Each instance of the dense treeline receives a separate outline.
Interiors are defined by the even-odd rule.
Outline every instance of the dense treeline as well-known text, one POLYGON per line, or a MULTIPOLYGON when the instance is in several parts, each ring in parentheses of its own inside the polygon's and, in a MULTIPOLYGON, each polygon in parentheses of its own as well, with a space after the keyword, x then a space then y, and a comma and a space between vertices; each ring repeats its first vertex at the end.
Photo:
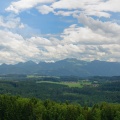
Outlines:
POLYGON ((78 104, 70 104, 67 102, 63 103, 59 103, 49 100, 42 101, 35 98, 30 99, 28 98, 23 98, 18 96, 0 95, 0 120, 120 120, 120 104, 113 104, 107 103, 95 104, 95 105, 91 107, 87 107, 87 106, 82 107, 78 104))
POLYGON ((96 80, 100 82, 111 81, 120 81, 120 76, 114 76, 110 77, 106 76, 91 76, 93 77, 89 77, 88 76, 89 80, 93 81, 96 80))

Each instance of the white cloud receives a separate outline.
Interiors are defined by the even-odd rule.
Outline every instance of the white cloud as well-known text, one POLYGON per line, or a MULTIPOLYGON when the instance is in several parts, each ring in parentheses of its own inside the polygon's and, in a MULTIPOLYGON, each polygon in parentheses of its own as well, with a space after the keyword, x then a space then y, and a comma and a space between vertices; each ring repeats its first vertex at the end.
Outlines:
POLYGON ((120 12, 120 6, 119 8, 120 1, 118 0, 108 0, 104 2, 102 2, 98 5, 96 9, 103 11, 107 11, 116 12, 120 12))
POLYGON ((111 42, 107 36, 102 35, 98 33, 96 33, 89 28, 87 27, 80 27, 74 26, 76 27, 71 27, 64 30, 64 32, 61 36, 63 40, 64 41, 62 41, 64 45, 64 43, 68 44, 72 43, 73 44, 83 44, 90 45, 88 44, 92 45, 90 44, 94 45, 99 44, 103 44, 107 43, 105 44, 110 44, 111 42))
POLYGON ((112 38, 113 40, 115 36, 116 41, 118 38, 119 40, 120 35, 119 34, 120 29, 120 25, 116 24, 118 23, 107 22, 103 22, 99 20, 94 20, 93 18, 85 16, 86 15, 82 14, 79 16, 74 16, 78 18, 79 22, 80 22, 85 26, 91 29, 94 33, 98 33, 105 36, 109 37, 114 37, 112 38), (117 35, 119 37, 116 39, 117 35))
POLYGON ((61 35, 62 39, 61 43, 63 46, 63 50, 68 46, 70 48, 71 48, 72 51, 72 52, 69 50, 68 49, 66 57, 69 57, 70 53, 77 58, 85 60, 92 60, 97 59, 102 60, 113 61, 119 61, 120 56, 119 56, 120 42, 120 37, 119 33, 120 29, 120 25, 116 24, 117 23, 106 22, 102 22, 98 20, 95 20, 89 17, 82 15, 81 15, 77 18, 85 25, 84 27, 80 27, 76 25, 73 25, 68 28, 64 30, 63 34, 61 35), (77 46, 75 47, 79 49, 72 49, 69 45, 72 45, 77 46))
MULTIPOLYGON (((6 17, 0 16, 0 27, 12 29, 18 27, 21 23, 20 22, 20 18, 18 17, 12 16, 8 16, 6 17)), ((22 24, 23 26, 23 23, 22 24)))
POLYGON ((23 37, 17 34, 13 34, 12 32, 0 30, 0 37, 1 35, 0 40, 0 56, 3 56, 1 57, 0 58, 0 62, 3 61, 6 63, 13 63, 28 60, 26 59, 30 59, 34 57, 39 53, 39 49, 37 48, 33 45, 30 46, 27 42, 27 41, 23 39, 23 37))
POLYGON ((25 26, 22 22, 19 26, 20 30, 21 29, 25 28, 25 26))
POLYGON ((40 13, 45 14, 49 14, 47 13, 52 12, 57 15, 61 15, 66 16, 64 15, 68 16, 73 13, 74 13, 75 15, 76 11, 80 13, 84 13, 84 14, 92 16, 105 17, 109 18, 111 15, 110 11, 111 12, 120 12, 119 1, 119 0, 87 0, 58 0, 60 1, 52 0, 29 0, 23 1, 25 0, 18 0, 20 1, 12 2, 11 5, 7 8, 5 9, 8 11, 13 11, 14 13, 18 13, 24 10, 33 8, 33 7, 37 8, 40 13), (48 7, 48 3, 50 3, 49 5, 48 7), (54 12, 54 11, 58 10, 56 11, 58 12, 54 12), (66 11, 67 10, 69 11, 66 11))
POLYGON ((68 9, 70 10, 74 9, 78 9, 82 8, 84 4, 83 0, 79 1, 81 0, 69 0, 69 3, 68 0, 60 0, 52 4, 52 7, 55 9, 68 9))
POLYGON ((119 0, 110 0, 106 1, 100 0, 69 0, 69 2, 66 0, 59 0, 61 1, 54 2, 51 6, 55 9, 59 9, 74 10, 72 11, 77 10, 79 10, 79 12, 84 13, 84 14, 92 16, 92 15, 100 17, 108 17, 108 19, 111 15, 111 14, 107 12, 120 12, 120 8, 118 3, 120 2, 119 0))
MULTIPOLYGON (((101 17, 102 16, 107 17, 111 16, 107 13, 106 13, 103 11, 96 9, 97 7, 101 2, 100 0, 69 0, 69 2, 66 0, 59 0, 61 1, 54 2, 51 6, 55 9, 64 9, 69 10, 75 12, 75 10, 79 11, 80 14, 80 12, 85 14, 90 15, 100 16, 101 17)), ((67 12, 65 11, 64 11, 65 13, 67 12)))
POLYGON ((80 13, 80 12, 76 10, 77 11, 61 11, 61 10, 53 13, 56 15, 69 16, 73 15, 74 14, 80 13))
POLYGON ((22 61, 32 60, 37 62, 43 60, 45 61, 58 60, 72 57, 77 58, 83 60, 94 60, 94 59, 110 61, 120 61, 119 48, 120 50, 120 37, 119 33, 120 29, 120 25, 110 22, 102 22, 98 20, 95 20, 82 14, 79 16, 75 16, 80 22, 84 24, 84 26, 79 26, 76 24, 74 24, 64 30, 59 36, 61 39, 56 38, 55 36, 51 37, 48 36, 47 38, 43 37, 35 36, 28 38, 23 38, 21 35, 13 33, 9 31, 4 30, 0 30, 0 63, 6 62, 7 63, 14 63, 22 61))
POLYGON ((56 1, 54 0, 18 0, 20 1, 12 2, 11 4, 7 9, 6 7, 6 11, 12 11, 16 13, 17 14, 21 11, 26 9, 30 9, 31 8, 36 7, 36 5, 46 3, 50 3, 56 1))
POLYGON ((33 30, 26 30, 26 25, 22 23, 19 17, 11 17, 5 18, 1 16, 0 19, 0 28, 2 28, 0 31, 0 63, 6 62, 7 63, 13 63, 30 60, 36 61, 40 61, 42 60, 47 61, 56 60, 73 57, 84 60, 93 60, 95 59, 111 61, 120 61, 120 57, 119 53, 120 47, 120 35, 119 33, 120 29, 120 25, 116 23, 110 22, 105 22, 98 20, 93 19, 91 16, 105 17, 109 18, 111 16, 111 12, 120 12, 119 1, 117 0, 80 0, 66 0, 61 0, 57 1, 53 0, 21 0, 12 2, 10 6, 5 10, 12 11, 18 13, 24 10, 29 9, 34 7, 42 14, 47 14, 51 12, 57 15, 68 16, 72 16, 79 20, 80 25, 83 24, 81 28, 78 23, 74 24, 69 27, 64 29, 63 33, 57 36, 53 35, 44 35, 41 37, 34 34, 33 30), (26 34, 32 34, 27 38, 22 36, 14 31, 14 34, 11 29, 15 29, 17 28, 21 29, 26 34))
POLYGON ((28 39, 28 43, 29 42, 32 44, 34 44, 38 46, 46 46, 44 45, 48 46, 52 45, 51 41, 45 38, 41 37, 30 37, 32 38, 28 39))
POLYGON ((50 12, 54 12, 53 8, 50 7, 46 5, 41 6, 37 7, 38 11, 43 14, 48 14, 50 12))

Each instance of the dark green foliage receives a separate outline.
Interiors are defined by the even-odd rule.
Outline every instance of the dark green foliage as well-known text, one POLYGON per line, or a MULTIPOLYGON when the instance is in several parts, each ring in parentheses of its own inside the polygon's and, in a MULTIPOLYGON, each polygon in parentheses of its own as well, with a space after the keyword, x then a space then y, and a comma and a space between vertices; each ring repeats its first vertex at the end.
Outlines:
POLYGON ((60 103, 55 102, 50 100, 41 101, 35 98, 30 98, 32 99, 26 98, 21 98, 23 97, 4 95, 0 95, 0 120, 120 120, 120 104, 113 104, 107 103, 97 104, 92 107, 88 107, 90 108, 86 107, 88 106, 82 107, 78 104, 60 103))
POLYGON ((90 78, 90 81, 91 85, 87 85, 80 88, 74 87, 70 87, 66 85, 60 84, 59 85, 59 81, 70 81, 72 84, 72 78, 74 83, 76 80, 78 83, 78 80, 81 81, 78 77, 48 77, 42 76, 44 77, 37 76, 29 78, 28 78, 24 75, 3 75, 5 76, 1 76, 0 85, 0 94, 19 95, 23 97, 27 97, 30 98, 34 97, 38 98, 42 100, 50 99, 58 102, 62 102, 67 101, 70 103, 78 103, 84 106, 84 105, 91 106, 95 104, 103 101, 113 103, 120 103, 120 77, 94 77, 90 78), (44 80, 45 81, 54 81, 53 83, 47 82, 40 82, 44 80), (99 84, 98 85, 97 87, 95 86, 94 88, 95 83, 99 84), (56 83, 57 81, 57 85, 56 83))

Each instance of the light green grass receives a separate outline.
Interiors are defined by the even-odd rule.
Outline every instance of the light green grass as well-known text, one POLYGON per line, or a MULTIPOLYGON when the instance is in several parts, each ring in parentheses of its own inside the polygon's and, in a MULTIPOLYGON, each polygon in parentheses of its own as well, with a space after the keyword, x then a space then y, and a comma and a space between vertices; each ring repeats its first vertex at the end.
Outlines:
POLYGON ((79 83, 81 82, 61 82, 61 84, 66 85, 70 87, 75 87, 82 88, 83 86, 79 83))
POLYGON ((80 80, 80 84, 83 86, 88 86, 92 85, 91 81, 82 80, 81 82, 80 80))
POLYGON ((57 84, 66 85, 70 87, 75 87, 82 88, 83 87, 80 82, 58 82, 46 81, 38 81, 35 83, 48 83, 57 84))
MULTIPOLYGON (((28 75, 27 78, 52 78, 50 77, 52 76, 42 76, 32 75, 28 75)), ((59 78, 61 77, 53 76, 52 77, 53 78, 59 78)))
POLYGON ((56 82, 48 81, 36 81, 36 83, 49 83, 56 84, 60 84, 60 82, 56 82))

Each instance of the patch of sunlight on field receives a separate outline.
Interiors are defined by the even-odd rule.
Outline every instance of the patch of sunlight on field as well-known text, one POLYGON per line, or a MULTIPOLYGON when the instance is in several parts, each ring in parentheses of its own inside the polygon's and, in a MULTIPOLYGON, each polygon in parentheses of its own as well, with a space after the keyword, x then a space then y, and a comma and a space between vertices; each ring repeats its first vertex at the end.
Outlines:
POLYGON ((82 88, 83 87, 80 82, 61 82, 61 84, 66 85, 70 87, 75 87, 82 88))
POLYGON ((60 84, 60 82, 56 82, 48 81, 36 81, 36 83, 49 83, 56 84, 60 84))
POLYGON ((27 78, 59 78, 61 77, 54 76, 50 77, 52 76, 42 76, 32 75, 28 75, 27 78))
POLYGON ((37 81, 35 82, 40 84, 41 83, 46 83, 57 84, 66 85, 70 87, 75 87, 82 88, 83 87, 81 83, 79 82, 58 82, 46 81, 37 81))

